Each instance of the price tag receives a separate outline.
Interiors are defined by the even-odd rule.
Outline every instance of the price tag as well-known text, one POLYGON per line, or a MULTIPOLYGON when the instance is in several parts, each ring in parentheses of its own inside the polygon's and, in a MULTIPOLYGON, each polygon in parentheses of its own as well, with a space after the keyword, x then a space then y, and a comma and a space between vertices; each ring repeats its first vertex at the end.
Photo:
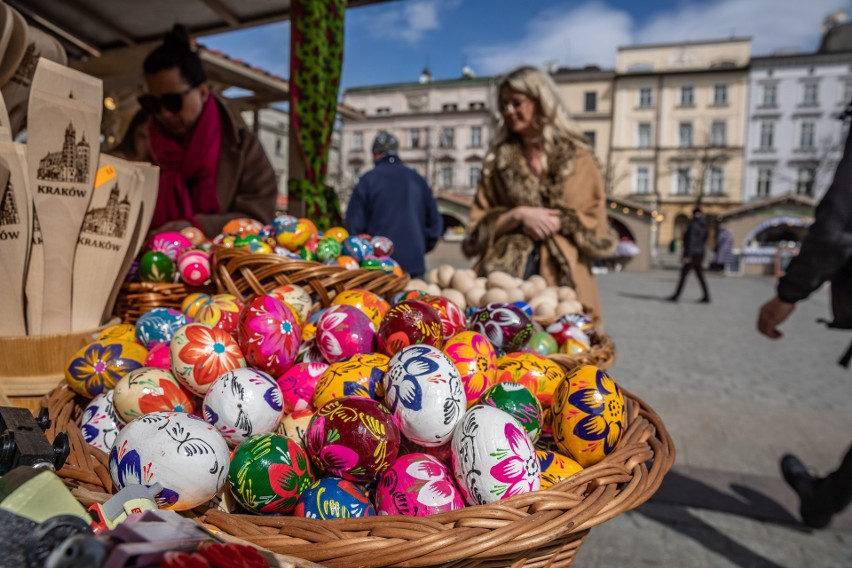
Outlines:
POLYGON ((98 169, 95 179, 94 187, 97 188, 115 179, 116 175, 116 169, 110 165, 106 165, 98 169))

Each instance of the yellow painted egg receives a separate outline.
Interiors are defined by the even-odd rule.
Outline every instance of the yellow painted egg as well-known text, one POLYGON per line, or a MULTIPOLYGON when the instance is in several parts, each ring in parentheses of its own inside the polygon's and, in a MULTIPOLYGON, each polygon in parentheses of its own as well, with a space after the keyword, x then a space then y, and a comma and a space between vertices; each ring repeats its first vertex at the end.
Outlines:
POLYGON ((595 366, 587 365, 578 368, 568 374, 558 387, 554 395, 552 420, 553 436, 559 450, 572 457, 583 467, 587 467, 600 461, 617 447, 626 425, 625 402, 621 390, 609 374, 595 366))
POLYGON ((319 378, 311 400, 312 406, 318 409, 331 400, 345 396, 357 396, 379 400, 383 395, 382 380, 388 369, 390 359, 386 356, 376 353, 353 354, 348 360, 331 364, 319 378))
POLYGON ((309 294, 301 286, 284 284, 276 287, 269 292, 269 295, 275 297, 288 305, 297 316, 302 324, 308 319, 313 303, 309 294))
POLYGON ((184 299, 181 305, 181 311, 188 317, 194 319, 201 307, 205 305, 210 298, 209 294, 201 293, 191 293, 184 299))
POLYGON ((459 372, 466 398, 468 408, 476 403, 485 390, 496 382, 497 365, 497 357, 493 347, 485 336, 475 331, 463 331, 450 338, 443 347, 443 352, 448 356, 459 372))
POLYGON ((318 233, 316 226, 309 219, 303 218, 299 218, 297 222, 288 224, 281 228, 276 238, 277 244, 286 248, 291 251, 296 251, 310 240, 317 237, 318 233))
POLYGON ((148 352, 146 348, 134 341, 108 340, 98 340, 87 345, 75 353, 68 362, 65 369, 65 377, 71 390, 88 398, 92 398, 115 387, 122 378, 131 372, 144 367, 148 352))
POLYGON ((557 364, 537 354, 528 352, 519 352, 503 355, 497 362, 496 382, 514 382, 524 385, 534 393, 541 403, 543 408, 547 409, 551 407, 555 390, 566 375, 557 364))
POLYGON ((356 308, 369 317, 377 330, 382 319, 390 308, 390 304, 376 294, 367 290, 357 289, 343 291, 332 300, 332 305, 349 305, 356 308))
POLYGON ((338 243, 342 243, 345 239, 349 237, 349 233, 345 228, 339 227, 332 227, 325 231, 324 234, 325 237, 330 237, 337 241, 338 243))
POLYGON ((541 469, 541 490, 546 489, 582 470, 582 466, 574 460, 556 452, 541 450, 535 450, 541 469))
POLYGON ((572 355, 589 352, 591 345, 573 337, 568 337, 560 346, 559 351, 564 354, 572 355))
POLYGON ((113 340, 135 342, 135 326, 131 324, 123 324, 125 323, 110 326, 101 331, 97 337, 97 341, 109 341, 113 340))
POLYGON ((307 341, 315 337, 317 329, 316 323, 308 323, 302 326, 302 340, 307 341))

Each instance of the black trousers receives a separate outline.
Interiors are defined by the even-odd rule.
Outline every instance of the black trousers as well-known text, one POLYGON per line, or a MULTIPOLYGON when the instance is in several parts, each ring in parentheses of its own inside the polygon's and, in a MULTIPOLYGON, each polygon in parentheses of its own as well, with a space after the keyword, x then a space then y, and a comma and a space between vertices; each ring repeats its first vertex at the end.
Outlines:
POLYGON ((692 270, 695 270, 698 279, 703 292, 703 298, 710 300, 709 291, 704 277, 702 265, 703 258, 699 257, 691 257, 682 267, 678 284, 675 292, 671 298, 678 299, 684 287, 688 273, 692 270))
POLYGON ((816 507, 822 512, 834 515, 839 513, 852 503, 852 446, 850 446, 841 463, 839 468, 825 477, 819 480, 815 494, 816 507))

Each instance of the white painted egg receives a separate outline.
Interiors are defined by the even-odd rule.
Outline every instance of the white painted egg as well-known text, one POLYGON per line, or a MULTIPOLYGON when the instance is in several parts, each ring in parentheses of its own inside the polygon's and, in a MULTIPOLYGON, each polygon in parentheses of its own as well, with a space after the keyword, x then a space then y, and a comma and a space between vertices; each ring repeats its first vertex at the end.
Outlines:
POLYGON ((120 430, 125 425, 116 412, 113 401, 114 390, 109 390, 93 398, 84 411, 81 422, 81 433, 88 444, 105 452, 109 452, 120 430))
POLYGON ((253 434, 274 432, 280 423, 283 412, 283 397, 281 389, 273 378, 259 370, 247 368, 240 368, 225 373, 213 382, 205 395, 202 406, 204 419, 218 430, 230 447, 235 447, 253 434))

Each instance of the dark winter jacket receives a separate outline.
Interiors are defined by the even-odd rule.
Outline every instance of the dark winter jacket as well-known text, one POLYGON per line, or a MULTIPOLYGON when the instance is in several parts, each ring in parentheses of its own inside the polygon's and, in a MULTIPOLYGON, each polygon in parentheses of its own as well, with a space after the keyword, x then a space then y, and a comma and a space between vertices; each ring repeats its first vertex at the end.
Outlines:
POLYGON ((706 243, 708 235, 708 225, 706 217, 702 216, 694 216, 689 222, 683 237, 683 257, 701 260, 705 256, 706 243))
POLYGON ((347 208, 345 226, 350 234, 367 233, 374 236, 386 236, 394 242, 393 257, 405 271, 413 275, 419 275, 425 272, 424 254, 435 247, 443 231, 443 223, 431 190, 425 180, 414 170, 404 165, 398 156, 390 155, 381 159, 372 170, 362 176, 354 190, 347 208))

